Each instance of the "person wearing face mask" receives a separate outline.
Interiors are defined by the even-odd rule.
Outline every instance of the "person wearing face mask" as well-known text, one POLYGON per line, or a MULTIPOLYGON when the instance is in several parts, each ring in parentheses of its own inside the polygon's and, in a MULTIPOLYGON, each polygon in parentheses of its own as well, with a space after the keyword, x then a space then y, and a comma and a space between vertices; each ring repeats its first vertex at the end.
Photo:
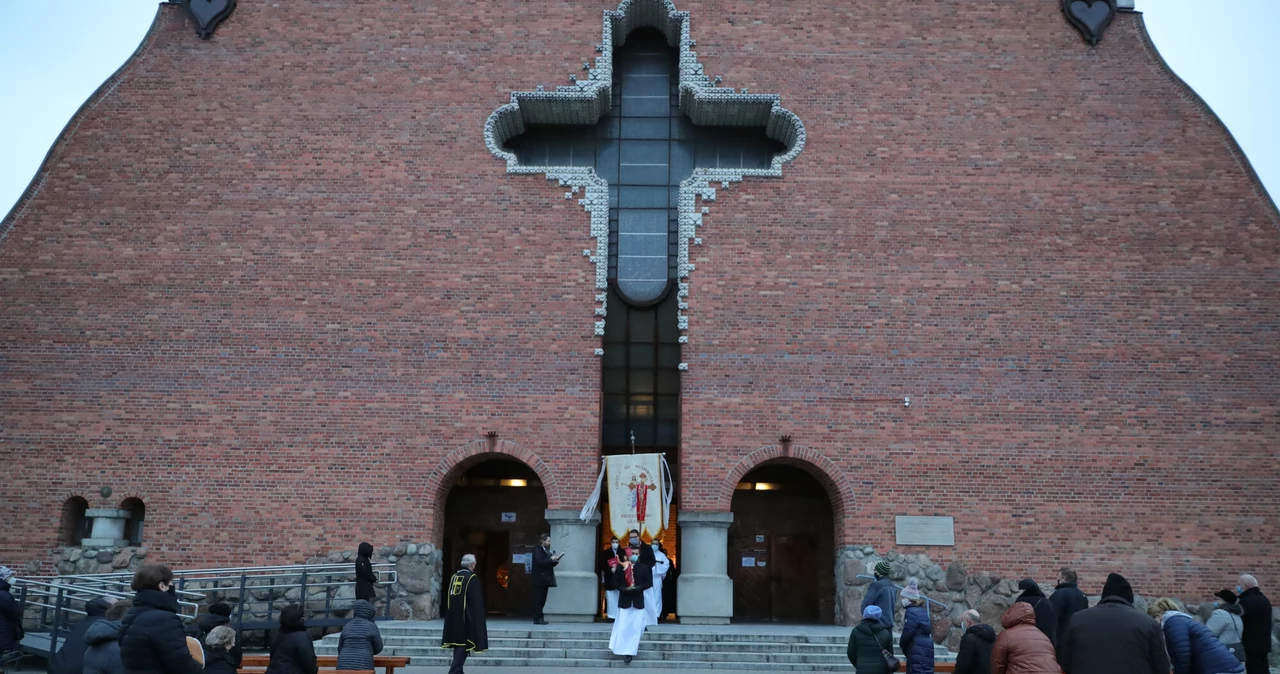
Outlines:
POLYGON ((1267 674, 1269 670, 1268 658, 1271 648, 1272 622, 1272 605, 1260 589, 1258 580, 1252 575, 1240 575, 1237 588, 1238 602, 1242 610, 1243 634, 1243 646, 1246 656, 1246 665, 1248 674, 1267 674))
POLYGON ((544 609, 550 587, 556 587, 556 582, 554 568, 559 562, 564 553, 553 555, 551 551, 551 536, 545 533, 539 537, 539 545, 533 549, 531 582, 534 590, 534 625, 547 625, 544 616, 544 609))
MULTIPOLYGON (((638 645, 647 625, 647 616, 645 608, 645 591, 653 586, 652 561, 652 549, 645 547, 629 547, 626 552, 626 560, 615 569, 615 585, 620 588, 618 615, 611 632, 609 647, 613 654, 624 656, 625 662, 629 665, 638 651, 638 645), (644 550, 650 550, 648 555, 643 554, 644 550)), ((631 540, 638 541, 639 533, 632 531, 631 540)))
POLYGON ((1214 595, 1219 599, 1216 605, 1205 625, 1216 638, 1234 655, 1242 662, 1247 661, 1243 647, 1243 622, 1241 617, 1243 612, 1237 601, 1237 595, 1229 590, 1221 590, 1214 595))
POLYGON ((961 625, 964 631, 960 644, 955 666, 955 674, 992 674, 992 653, 997 636, 993 628, 989 625, 981 622, 980 614, 975 610, 971 609, 961 615, 961 625))
POLYGON ((168 567, 158 564, 145 564, 135 574, 131 586, 136 592, 132 606, 121 622, 119 642, 121 662, 127 674, 200 674, 203 666, 194 659, 188 646, 173 584, 173 573, 168 567))
POLYGON ((663 583, 670 566, 667 556, 661 551, 659 542, 654 540, 649 547, 654 558, 653 565, 653 583, 651 588, 646 590, 645 597, 647 620, 647 625, 656 625, 662 614, 663 601, 662 596, 663 583))
POLYGON ((616 536, 611 538, 610 545, 600 553, 597 568, 605 593, 606 617, 611 620, 617 619, 619 592, 614 582, 614 568, 624 560, 620 548, 619 540, 616 536))

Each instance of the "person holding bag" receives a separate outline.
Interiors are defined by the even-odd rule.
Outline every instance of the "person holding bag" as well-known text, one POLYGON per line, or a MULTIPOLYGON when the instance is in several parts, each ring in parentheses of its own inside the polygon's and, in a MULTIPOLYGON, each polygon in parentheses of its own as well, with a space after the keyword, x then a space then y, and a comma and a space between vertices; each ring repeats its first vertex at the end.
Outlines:
POLYGON ((1229 590, 1223 590, 1214 594, 1222 601, 1217 602, 1217 606, 1208 619, 1206 626, 1215 637, 1234 655, 1243 663, 1246 659, 1243 644, 1243 630, 1242 609, 1237 602, 1237 597, 1235 593, 1229 590))
POLYGON ((892 632, 881 622, 882 610, 878 605, 867 605, 863 612, 863 619, 851 632, 847 652, 848 659, 858 674, 892 674, 900 669, 901 663, 892 655, 893 641, 892 632))

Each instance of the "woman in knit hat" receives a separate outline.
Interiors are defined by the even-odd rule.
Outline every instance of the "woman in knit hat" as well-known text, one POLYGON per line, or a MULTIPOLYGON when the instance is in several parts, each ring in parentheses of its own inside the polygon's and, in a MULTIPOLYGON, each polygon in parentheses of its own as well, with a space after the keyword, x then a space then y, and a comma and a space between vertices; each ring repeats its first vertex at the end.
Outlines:
POLYGON ((863 610, 863 621, 853 628, 850 635, 847 651, 848 658, 858 674, 890 674, 883 653, 892 650, 892 633, 881 622, 881 609, 877 606, 872 605, 863 610))
POLYGON ((880 622, 891 632, 894 626, 894 618, 896 607, 896 593, 897 589, 892 580, 888 577, 891 571, 890 563, 882 560, 875 565, 874 572, 876 579, 869 587, 860 607, 863 612, 869 607, 874 605, 881 609, 880 622))
POLYGON ((906 667, 905 674, 932 674, 934 670, 934 645, 932 635, 932 625, 925 599, 919 590, 918 579, 911 578, 902 593, 902 604, 905 608, 902 635, 900 639, 900 647, 906 658, 906 667))

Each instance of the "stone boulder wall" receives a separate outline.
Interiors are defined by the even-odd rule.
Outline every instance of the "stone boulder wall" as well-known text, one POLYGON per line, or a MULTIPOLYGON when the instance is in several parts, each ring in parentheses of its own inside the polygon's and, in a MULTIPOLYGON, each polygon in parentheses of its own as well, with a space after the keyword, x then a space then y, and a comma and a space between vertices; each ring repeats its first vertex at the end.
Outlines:
POLYGON ((148 552, 146 546, 108 547, 84 547, 76 546, 56 549, 53 553, 52 560, 59 575, 69 575, 135 572, 145 562, 148 552))
MULTIPOLYGON (((882 560, 889 562, 891 569, 889 576, 898 585, 905 585, 908 578, 915 577, 923 593, 930 598, 947 605, 947 610, 936 604, 930 604, 934 641, 956 652, 962 635, 960 616, 969 609, 976 609, 982 621, 1001 631, 1000 618, 1020 594, 1017 584, 1020 578, 1007 578, 987 572, 972 572, 963 561, 952 561, 945 568, 924 554, 904 554, 892 549, 881 554, 870 546, 846 546, 837 551, 835 570, 837 589, 835 619, 841 625, 852 626, 861 621, 861 603, 872 580, 861 576, 872 576, 875 565, 882 560)), ((1180 603, 1190 615, 1203 623, 1213 610, 1213 603, 1180 603)), ((1272 666, 1280 666, 1280 608, 1276 608, 1273 639, 1272 666)), ((1136 596, 1134 605, 1145 612, 1150 597, 1136 596)), ((900 628, 903 622, 903 609, 899 603, 895 612, 895 624, 900 628)), ((1088 603, 1094 607, 1101 599, 1097 596, 1091 596, 1088 603)), ((1053 588, 1042 585, 1042 589, 1049 595, 1053 588)))

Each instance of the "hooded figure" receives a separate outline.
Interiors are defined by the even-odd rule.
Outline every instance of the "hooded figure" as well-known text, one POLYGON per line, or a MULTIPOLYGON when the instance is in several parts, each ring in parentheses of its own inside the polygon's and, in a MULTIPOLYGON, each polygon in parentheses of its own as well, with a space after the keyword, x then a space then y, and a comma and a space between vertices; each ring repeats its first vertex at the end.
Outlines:
POLYGON ((18 601, 11 595, 9 579, 15 575, 13 571, 7 567, 0 566, 0 653, 17 649, 22 636, 21 630, 22 608, 18 601))
POLYGON ((1059 661, 1066 674, 1168 674, 1170 668, 1160 624, 1133 607, 1134 593, 1128 581, 1122 576, 1113 573, 1109 575, 1103 589, 1101 602, 1095 607, 1076 613, 1069 622, 1066 633, 1059 636, 1059 661))
POLYGON ((374 656, 382 652, 383 644, 379 629, 373 621, 375 614, 374 606, 365 600, 357 600, 353 608, 354 618, 343 627, 339 641, 337 666, 337 670, 374 670, 374 656))
POLYGON ((48 670, 49 674, 83 674, 85 652, 87 647, 86 634, 95 623, 102 620, 113 601, 99 596, 85 604, 86 617, 72 626, 71 630, 57 652, 50 658, 48 670))
POLYGON ((853 628, 850 634, 847 651, 847 657, 858 674, 890 674, 883 653, 887 651, 892 652, 892 632, 881 623, 881 610, 878 606, 872 605, 863 610, 863 621, 853 628))
POLYGON ((104 619, 94 622, 85 634, 86 650, 83 657, 83 674, 126 674, 121 660, 119 642, 121 630, 121 621, 104 619))
POLYGON ((1041 630, 1051 643, 1056 645, 1056 634, 1058 622, 1056 611, 1052 604, 1034 580, 1029 578, 1020 581, 1019 586, 1022 592, 1016 602, 1030 604, 1034 611, 1036 626, 1041 630))
POLYGON ((1003 632, 997 637, 992 653, 992 674, 1058 674, 1060 670, 1053 644, 1037 625, 1036 611, 1029 603, 1020 601, 1014 603, 1002 616, 1003 632))
POLYGON ((356 581, 355 592, 356 598, 365 600, 371 603, 375 601, 376 597, 375 586, 377 582, 377 576, 372 567, 371 557, 374 551, 373 547, 370 543, 362 542, 358 547, 357 558, 355 564, 356 581))

